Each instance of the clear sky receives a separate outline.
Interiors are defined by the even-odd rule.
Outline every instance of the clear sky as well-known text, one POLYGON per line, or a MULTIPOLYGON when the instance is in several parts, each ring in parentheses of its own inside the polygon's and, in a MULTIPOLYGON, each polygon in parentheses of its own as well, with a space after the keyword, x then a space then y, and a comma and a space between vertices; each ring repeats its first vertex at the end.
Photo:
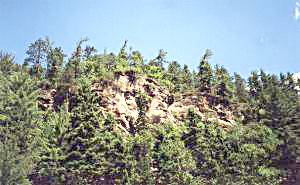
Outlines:
POLYGON ((276 73, 289 71, 294 72, 300 71, 300 1, 294 0, 125 0, 11 0, 0 0, 0 49, 15 54, 18 61, 22 61, 25 56, 26 47, 34 40, 47 35, 58 46, 62 46, 65 52, 70 53, 78 40, 82 37, 88 37, 93 45, 99 50, 118 51, 127 38, 129 45, 141 52, 146 60, 155 57, 159 49, 163 49, 168 52, 168 60, 176 60, 182 64, 187 64, 193 69, 197 67, 200 57, 206 48, 210 48, 215 54, 211 60, 212 64, 222 64, 231 71, 239 72, 246 77, 252 70, 262 68, 269 72, 276 73))

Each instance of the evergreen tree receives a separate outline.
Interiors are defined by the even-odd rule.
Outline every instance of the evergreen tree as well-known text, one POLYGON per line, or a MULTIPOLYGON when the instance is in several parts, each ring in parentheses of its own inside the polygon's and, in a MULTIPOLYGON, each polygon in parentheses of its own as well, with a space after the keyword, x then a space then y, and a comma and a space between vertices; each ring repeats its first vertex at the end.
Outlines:
POLYGON ((246 89, 246 85, 245 81, 239 74, 235 73, 234 74, 234 96, 237 102, 240 103, 246 103, 247 101, 248 93, 246 89))
POLYGON ((212 80, 213 75, 211 67, 208 61, 211 57, 213 54, 208 48, 205 52, 205 53, 202 58, 198 67, 199 70, 197 76, 197 82, 196 87, 200 90, 198 91, 202 92, 210 93, 211 90, 212 80))
POLYGON ((187 147, 192 153, 196 161, 197 167, 194 174, 204 179, 207 184, 258 184, 279 183, 279 171, 276 169, 271 167, 272 162, 270 159, 275 153, 279 142, 274 133, 266 127, 256 125, 239 128, 228 133, 213 123, 207 123, 197 122, 197 118, 194 114, 190 113, 189 128, 183 138, 187 147))
POLYGON ((146 94, 139 93, 135 100, 136 100, 136 102, 138 110, 138 118, 135 124, 136 125, 133 134, 135 134, 135 132, 139 132, 145 129, 147 126, 148 121, 146 117, 146 112, 148 109, 148 103, 149 99, 146 94))
POLYGON ((46 123, 43 128, 43 139, 44 141, 43 150, 40 157, 40 161, 35 169, 35 173, 33 173, 37 175, 32 176, 32 180, 34 184, 58 184, 64 181, 64 177, 63 174, 65 170, 62 164, 64 159, 65 155, 63 151, 63 146, 65 141, 64 138, 67 131, 71 128, 70 113, 67 109, 68 104, 63 104, 57 112, 45 112, 45 115, 44 115, 46 123))
POLYGON ((40 113, 37 108, 37 104, 38 90, 35 82, 29 78, 27 74, 21 73, 15 73, 6 77, 0 76, 0 185, 21 184, 29 184, 28 175, 30 175, 35 164, 38 159, 38 155, 40 147, 40 122, 41 120, 40 113))
POLYGON ((163 65, 166 63, 167 63, 166 58, 167 52, 166 52, 162 49, 160 49, 159 52, 158 56, 154 59, 150 61, 148 65, 153 66, 155 66, 161 68, 163 71, 164 69, 163 65))
POLYGON ((175 88, 175 92, 176 92, 180 91, 182 87, 181 86, 181 81, 183 81, 179 78, 181 78, 181 71, 180 64, 176 61, 174 61, 170 63, 167 70, 167 76, 170 81, 174 84, 175 88))
POLYGON ((93 58, 94 57, 95 57, 97 51, 95 47, 93 46, 87 45, 83 51, 83 60, 89 60, 93 58))
POLYGON ((153 168, 153 162, 154 150, 155 140, 152 133, 148 130, 144 130, 141 134, 137 134, 133 137, 129 137, 129 139, 127 149, 127 155, 128 167, 129 167, 126 174, 126 183, 129 184, 155 184, 155 183, 157 176, 156 177, 157 170, 153 168))
POLYGON ((51 49, 49 54, 47 57, 47 68, 46 77, 53 83, 51 84, 55 84, 58 82, 59 76, 62 71, 63 64, 65 55, 64 56, 63 52, 61 48, 53 48, 55 49, 51 49))
POLYGON ((44 39, 41 38, 30 44, 26 53, 28 56, 25 60, 25 62, 29 64, 31 67, 31 72, 30 70, 31 75, 38 77, 41 77, 43 73, 43 66, 45 66, 47 58, 48 55, 51 48, 52 43, 50 41, 48 37, 47 37, 44 39))
POLYGON ((183 81, 181 82, 183 86, 183 91, 185 91, 185 90, 193 88, 193 77, 191 72, 186 64, 183 66, 183 70, 182 70, 180 75, 181 75, 180 79, 183 81))
POLYGON ((156 141, 154 149, 155 154, 154 155, 154 166, 157 170, 157 182, 160 184, 172 184, 176 185, 185 184, 192 184, 198 179, 194 179, 192 172, 196 170, 196 165, 195 161, 192 156, 192 153, 188 150, 183 150, 184 146, 184 141, 181 140, 182 132, 179 128, 171 124, 166 123, 165 125, 159 126, 156 129, 155 135, 156 141))
POLYGON ((122 73, 126 72, 130 70, 129 56, 127 52, 126 53, 127 45, 127 39, 124 43, 124 44, 121 48, 118 55, 115 59, 114 71, 117 76, 117 77, 122 73))
POLYGON ((80 62, 82 61, 83 53, 82 45, 89 40, 87 39, 89 38, 83 38, 81 39, 80 39, 76 46, 76 48, 74 52, 73 52, 71 57, 67 65, 67 74, 68 72, 71 77, 69 78, 73 78, 76 79, 80 77, 80 62))
POLYGON ((139 51, 133 51, 130 56, 130 66, 133 67, 134 71, 138 73, 138 74, 142 74, 144 69, 144 61, 143 57, 139 51))
POLYGON ((97 177, 98 172, 98 168, 102 165, 98 163, 97 158, 97 145, 96 145, 98 134, 98 130, 96 130, 100 128, 99 106, 100 101, 99 97, 95 94, 91 92, 90 88, 90 84, 83 83, 79 90, 75 94, 70 106, 71 115, 70 116, 70 128, 66 132, 64 138, 65 143, 63 143, 62 149, 64 154, 63 165, 66 170, 64 174, 65 174, 65 183, 86 183, 92 178, 97 177), (82 179, 78 178, 82 176, 82 179))
POLYGON ((219 67, 221 66, 216 65, 215 74, 216 81, 215 90, 216 95, 219 99, 220 103, 226 107, 228 107, 231 99, 232 97, 233 85, 231 81, 231 78, 227 71, 224 67, 219 67))
POLYGON ((0 51, 0 73, 2 73, 4 75, 9 75, 20 70, 20 66, 18 66, 18 65, 14 63, 14 56, 10 54, 0 51))

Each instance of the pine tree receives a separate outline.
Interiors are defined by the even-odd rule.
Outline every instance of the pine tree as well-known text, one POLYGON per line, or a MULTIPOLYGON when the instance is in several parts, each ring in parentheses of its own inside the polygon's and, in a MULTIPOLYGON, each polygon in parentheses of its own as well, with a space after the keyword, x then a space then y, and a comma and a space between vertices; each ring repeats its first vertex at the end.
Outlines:
POLYGON ((248 79, 248 82, 250 90, 249 89, 250 95, 250 96, 254 98, 255 99, 256 99, 261 91, 262 87, 261 83, 259 79, 259 76, 256 71, 252 72, 251 71, 251 75, 248 79))
POLYGON ((234 97, 235 97, 237 102, 240 103, 246 103, 247 101, 247 99, 248 93, 246 89, 246 85, 245 81, 239 74, 235 73, 234 74, 234 97))
POLYGON ((44 141, 43 149, 40 156, 40 161, 35 169, 35 174, 37 175, 32 176, 32 180, 34 184, 60 184, 63 180, 63 174, 65 170, 62 164, 64 159, 65 155, 63 151, 64 139, 66 132, 71 128, 70 113, 67 109, 68 104, 64 103, 56 112, 49 111, 44 113, 44 118, 45 122, 43 129, 43 143, 44 141))
POLYGON ((137 105, 138 111, 138 118, 135 124, 135 128, 133 134, 134 135, 137 131, 138 133, 144 130, 147 126, 148 121, 146 117, 146 112, 148 108, 148 103, 149 99, 146 94, 139 93, 136 98, 135 100, 137 105))
POLYGON ((166 62, 167 64, 166 58, 167 52, 166 52, 162 49, 160 49, 159 52, 158 56, 154 59, 149 62, 148 65, 153 66, 155 66, 161 68, 163 70, 164 70, 164 66, 163 66, 166 62))
POLYGON ((193 77, 191 72, 186 64, 183 67, 183 69, 180 75, 181 77, 179 78, 183 81, 181 82, 183 86, 183 91, 185 91, 185 90, 193 88, 193 77))
POLYGON ((186 146, 192 153, 196 161, 197 169, 193 172, 194 176, 199 177, 209 184, 266 184, 270 183, 279 184, 279 170, 271 167, 272 163, 271 158, 275 153, 279 142, 274 133, 267 127, 260 125, 254 125, 242 127, 239 127, 229 132, 226 132, 216 124, 212 123, 197 121, 197 117, 191 111, 190 113, 187 132, 183 137, 186 146))
POLYGON ((126 40, 120 50, 118 55, 115 59, 114 71, 117 78, 118 78, 119 75, 130 70, 130 63, 129 59, 130 57, 126 51, 127 47, 127 40, 126 40))
POLYGON ((81 183, 85 182, 86 183, 92 178, 97 177, 98 172, 98 168, 102 165, 98 163, 97 158, 97 145, 96 145, 98 134, 98 130, 100 127, 100 113, 99 111, 100 101, 99 97, 90 90, 90 84, 85 84, 83 83, 78 91, 75 95, 70 106, 71 115, 70 116, 70 128, 66 132, 64 138, 65 143, 63 143, 63 152, 65 156, 63 161, 63 165, 66 170, 65 175, 65 183, 81 183), (83 179, 79 179, 80 175, 83 179))
POLYGON ((154 133, 156 140, 154 151, 155 152, 154 157, 154 166, 158 171, 157 178, 157 182, 163 184, 172 184, 176 185, 183 184, 192 184, 195 180, 192 174, 196 168, 196 164, 191 152, 192 151, 186 150, 182 150, 185 146, 184 141, 181 140, 182 132, 179 127, 175 126, 172 124, 164 124, 164 125, 156 127, 155 133, 154 133))
POLYGON ((83 51, 83 60, 87 60, 94 59, 92 58, 96 56, 97 49, 96 51, 96 48, 94 46, 87 45, 83 51))
POLYGON ((49 54, 47 57, 47 68, 46 75, 47 79, 49 79, 51 83, 55 85, 57 83, 60 76, 59 76, 62 71, 62 67, 64 60, 65 55, 64 55, 62 50, 60 47, 58 48, 51 49, 49 54))
POLYGON ((170 63, 167 70, 167 76, 170 81, 175 85, 175 92, 177 92, 181 90, 182 89, 181 84, 182 86, 181 81, 182 81, 181 78, 181 71, 180 64, 176 61, 174 61, 170 63))
POLYGON ((212 78, 213 76, 211 67, 208 61, 211 57, 214 54, 208 49, 207 49, 201 60, 198 68, 199 70, 197 76, 197 82, 196 86, 199 90, 201 92, 210 93, 211 91, 212 82, 212 78))
POLYGON ((143 132, 139 134, 137 134, 133 137, 129 137, 128 145, 127 150, 127 159, 129 168, 127 172, 126 181, 127 184, 155 184, 157 170, 153 168, 153 161, 154 149, 155 139, 152 134, 150 130, 143 130, 143 132))
POLYGON ((144 61, 143 57, 139 51, 132 51, 131 55, 130 56, 130 65, 136 73, 140 74, 143 73, 144 69, 144 61))
POLYGON ((82 45, 89 40, 87 39, 89 38, 83 38, 81 39, 80 39, 76 46, 76 48, 74 52, 72 54, 71 58, 70 58, 68 63, 66 67, 67 67, 66 71, 68 72, 71 77, 69 78, 72 78, 76 79, 80 77, 81 72, 80 71, 80 62, 82 61, 83 53, 82 45))
POLYGON ((231 78, 229 74, 225 68, 220 66, 216 65, 215 74, 216 81, 215 88, 215 93, 219 100, 219 104, 220 103, 226 107, 228 107, 230 103, 232 97, 233 85, 231 81, 231 78))
POLYGON ((260 102, 264 102, 263 103, 261 110, 264 110, 259 112, 260 118, 260 122, 266 125, 271 128, 274 132, 278 134, 279 138, 283 142, 280 147, 280 159, 277 163, 279 167, 283 169, 288 173, 287 178, 289 182, 288 183, 296 182, 297 180, 296 174, 300 172, 298 167, 296 167, 300 165, 300 145, 299 141, 300 137, 300 128, 299 124, 300 118, 300 108, 299 97, 298 93, 295 89, 295 84, 291 79, 291 75, 287 74, 279 81, 275 75, 269 75, 264 89, 260 97, 260 102))
POLYGON ((52 43, 50 41, 48 37, 47 37, 44 39, 41 38, 30 44, 28 49, 25 53, 29 56, 25 59, 25 62, 29 64, 31 67, 31 72, 30 72, 32 76, 35 76, 39 78, 42 76, 43 72, 43 66, 45 66, 47 58, 48 55, 51 48, 52 43))
POLYGON ((20 71, 20 66, 18 66, 18 65, 14 63, 14 56, 8 53, 7 53, 0 51, 0 73, 2 73, 4 75, 9 75, 13 73, 14 72, 20 71))
POLYGON ((249 95, 247 107, 245 108, 244 115, 245 116, 244 123, 259 122, 259 117, 258 113, 260 109, 261 105, 259 99, 260 94, 261 96, 262 86, 261 81, 260 81, 258 73, 255 71, 253 72, 251 72, 251 76, 248 79, 249 91, 249 95))
POLYGON ((15 73, 6 77, 0 76, 0 179, 1 185, 20 184, 28 184, 28 175, 30 175, 35 165, 35 163, 38 159, 38 155, 40 148, 41 137, 40 133, 40 122, 41 118, 37 106, 37 102, 38 92, 36 83, 27 76, 29 75, 22 73, 15 73))

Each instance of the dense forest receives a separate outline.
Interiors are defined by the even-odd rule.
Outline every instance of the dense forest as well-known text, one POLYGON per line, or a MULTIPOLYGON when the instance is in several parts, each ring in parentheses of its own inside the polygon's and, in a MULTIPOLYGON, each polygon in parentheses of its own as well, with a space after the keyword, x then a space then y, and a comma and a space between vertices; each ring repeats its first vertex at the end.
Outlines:
MULTIPOLYGON (((221 65, 211 66, 209 60, 214 54, 208 48, 200 58, 198 69, 192 70, 186 65, 182 66, 176 61, 168 61, 164 50, 159 50, 157 57, 146 61, 140 52, 129 47, 126 41, 118 53, 98 52, 95 47, 89 45, 87 39, 81 39, 68 58, 62 49, 46 37, 36 40, 28 46, 25 61, 15 61, 12 54, 0 52, 0 185, 39 184, 43 185, 52 184, 80 185, 85 184, 123 184, 138 185, 143 184, 214 185, 253 185, 282 184, 297 185, 300 181, 300 99, 299 92, 300 80, 296 81, 292 73, 280 74, 269 74, 262 70, 255 71, 246 79, 237 73, 231 74, 221 65), (103 110, 105 95, 101 96, 94 90, 95 83, 103 89, 108 88, 110 83, 118 80, 122 76, 126 76, 129 86, 134 86, 139 79, 151 79, 161 88, 169 93, 165 102, 169 106, 182 97, 194 97, 206 101, 202 114, 209 116, 208 109, 214 110, 218 109, 229 112, 233 115, 231 126, 224 126, 214 119, 204 119, 194 108, 189 108, 184 118, 179 121, 165 120, 157 123, 147 117, 148 103, 152 98, 150 86, 146 92, 136 92, 132 95, 137 107, 137 119, 131 119, 128 127, 121 128, 115 113, 103 110), (45 106, 45 97, 49 93, 52 98, 49 106, 45 106)), ((225 119, 220 111, 218 119, 225 119)))

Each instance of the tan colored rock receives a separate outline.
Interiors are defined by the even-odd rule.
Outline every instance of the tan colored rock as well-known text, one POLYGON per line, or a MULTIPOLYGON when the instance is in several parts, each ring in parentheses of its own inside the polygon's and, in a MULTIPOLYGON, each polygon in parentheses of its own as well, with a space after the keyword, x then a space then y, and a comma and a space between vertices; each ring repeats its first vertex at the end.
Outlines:
MULTIPOLYGON (((114 114, 117 121, 120 123, 119 128, 127 132, 130 126, 129 122, 131 121, 134 123, 138 118, 138 108, 136 102, 136 93, 141 92, 149 95, 151 100, 148 104, 148 109, 145 116, 154 124, 167 122, 180 123, 187 117, 188 111, 190 108, 194 110, 196 114, 201 117, 203 121, 207 120, 216 122, 225 127, 230 127, 235 126, 234 117, 231 111, 225 109, 221 106, 209 107, 207 97, 203 96, 197 96, 192 91, 191 93, 177 96, 172 104, 168 105, 166 101, 171 95, 166 89, 161 87, 158 82, 152 79, 138 76, 136 81, 133 85, 128 81, 128 77, 122 73, 117 80, 94 83, 91 89, 101 97, 101 111, 104 116, 110 113, 114 114)), ((53 103, 53 98, 56 92, 52 91, 48 92, 44 92, 40 102, 44 108, 49 108, 53 103)))

